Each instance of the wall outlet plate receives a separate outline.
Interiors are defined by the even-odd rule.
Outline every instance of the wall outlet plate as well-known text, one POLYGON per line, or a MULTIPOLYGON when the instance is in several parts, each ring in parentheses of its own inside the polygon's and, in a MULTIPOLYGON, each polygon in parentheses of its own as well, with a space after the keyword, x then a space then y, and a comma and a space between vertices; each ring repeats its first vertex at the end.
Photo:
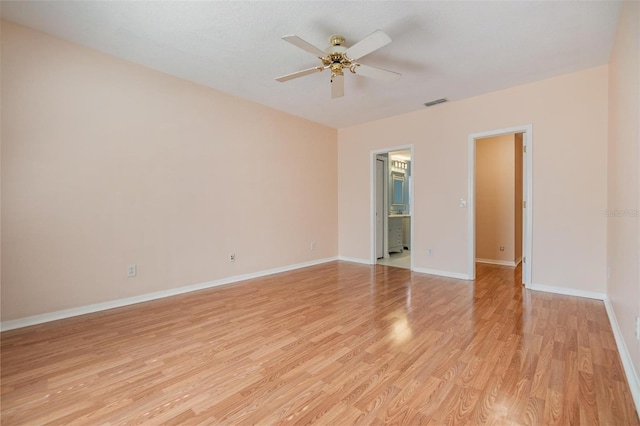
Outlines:
POLYGON ((234 262, 236 260, 236 256, 235 253, 230 253, 229 256, 229 260, 230 262, 234 262))
POLYGON ((135 264, 129 264, 127 267, 127 276, 130 277, 135 277, 137 274, 137 265, 135 264))

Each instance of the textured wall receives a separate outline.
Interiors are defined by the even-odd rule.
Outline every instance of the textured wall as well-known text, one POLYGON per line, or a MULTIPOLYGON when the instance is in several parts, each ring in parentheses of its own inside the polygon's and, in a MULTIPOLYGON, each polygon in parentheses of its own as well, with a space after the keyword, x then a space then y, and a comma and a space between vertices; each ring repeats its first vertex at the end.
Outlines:
POLYGON ((2 319, 7 320, 138 295, 337 256, 337 131, 85 48, 4 21, 2 33, 2 319), (126 278, 126 264, 138 264, 138 277, 126 278), (235 251, 238 260, 230 264, 228 254, 235 251))
MULTIPOLYGON (((621 11, 620 19, 612 53, 610 67, 608 174, 608 262, 610 269, 610 277, 608 281, 608 296, 614 309, 625 343, 633 361, 636 373, 640 375, 640 341, 634 338, 635 317, 640 315, 640 218, 638 214, 640 207, 640 27, 640 4, 636 2, 625 2, 621 11)), ((636 390, 640 392, 638 379, 636 375, 636 390)), ((640 401, 636 393, 636 404, 640 401)))
POLYGON ((338 130, 339 173, 339 252, 341 256, 368 260, 370 251, 370 151, 405 144, 414 144, 413 172, 414 198, 412 251, 415 267, 467 275, 468 241, 467 208, 459 208, 460 198, 468 198, 468 139, 471 134, 531 124, 533 131, 533 214, 532 283, 600 293, 606 292, 606 220, 603 212, 606 208, 606 173, 608 66, 603 66, 583 71, 433 107, 416 112, 338 130), (433 256, 427 256, 428 247, 433 249, 433 256))

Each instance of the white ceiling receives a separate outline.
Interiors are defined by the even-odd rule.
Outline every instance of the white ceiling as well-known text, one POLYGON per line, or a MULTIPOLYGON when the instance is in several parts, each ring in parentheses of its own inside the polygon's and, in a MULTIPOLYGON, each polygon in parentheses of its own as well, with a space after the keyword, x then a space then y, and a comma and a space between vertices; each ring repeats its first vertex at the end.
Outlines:
POLYGON ((3 18, 140 64, 333 127, 339 128, 424 108, 424 102, 444 97, 455 100, 608 63, 620 5, 619 1, 413 1, 299 1, 125 2, 1 1, 1 12, 3 18), (273 78, 320 64, 312 55, 280 39, 284 35, 295 34, 323 49, 329 45, 328 36, 342 33, 350 46, 377 29, 385 31, 392 39, 392 43, 363 58, 358 62, 402 73, 402 78, 394 82, 379 81, 345 73, 345 98, 330 98, 330 74, 326 71, 283 83, 276 82, 273 78))

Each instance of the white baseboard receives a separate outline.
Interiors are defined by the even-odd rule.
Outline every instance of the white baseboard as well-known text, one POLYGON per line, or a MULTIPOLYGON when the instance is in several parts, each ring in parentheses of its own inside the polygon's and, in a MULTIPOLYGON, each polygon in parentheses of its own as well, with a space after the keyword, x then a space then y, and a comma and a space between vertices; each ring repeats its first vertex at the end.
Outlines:
POLYGON ((640 413, 640 379, 637 372, 635 370, 631 357, 624 340, 613 307, 607 297, 604 301, 605 306, 612 328, 615 340, 627 379, 635 405, 637 413, 640 413))
POLYGON ((509 266, 513 267, 517 266, 517 263, 512 261, 506 261, 502 260, 490 259, 476 258, 475 261, 479 263, 492 264, 505 266, 509 266))
POLYGON ((367 259, 353 258, 352 257, 338 256, 338 260, 361 264, 372 265, 371 261, 367 259))
POLYGON ((465 280, 471 280, 468 274, 466 274, 444 271, 436 270, 424 268, 414 267, 411 271, 428 274, 440 276, 465 280))
POLYGON ((161 291, 115 300, 74 308, 7 321, 0 322, 0 331, 6 331, 57 320, 111 309, 159 299, 205 289, 284 272, 307 267, 338 260, 337 256, 300 263, 247 274, 239 275, 203 283, 161 291))
POLYGON ((574 296, 587 298, 601 300, 606 300, 606 294, 575 289, 560 287, 551 286, 538 284, 531 284, 529 288, 531 290, 574 296))

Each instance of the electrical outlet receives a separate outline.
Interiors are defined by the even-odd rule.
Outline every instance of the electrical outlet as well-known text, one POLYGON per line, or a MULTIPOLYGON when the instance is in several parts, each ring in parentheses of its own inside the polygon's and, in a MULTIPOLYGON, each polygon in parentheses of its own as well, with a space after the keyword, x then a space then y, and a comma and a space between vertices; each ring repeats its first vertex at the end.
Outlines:
POLYGON ((505 247, 504 246, 500 246, 499 250, 501 251, 505 251, 505 247))
POLYGON ((235 253, 230 253, 229 256, 229 261, 231 262, 235 262, 236 258, 236 257, 235 253))
POLYGON ((433 251, 430 247, 427 252, 428 257, 429 256, 433 256, 433 251))
POLYGON ((136 277, 137 273, 137 265, 135 264, 129 264, 127 267, 127 276, 130 277, 136 277))

